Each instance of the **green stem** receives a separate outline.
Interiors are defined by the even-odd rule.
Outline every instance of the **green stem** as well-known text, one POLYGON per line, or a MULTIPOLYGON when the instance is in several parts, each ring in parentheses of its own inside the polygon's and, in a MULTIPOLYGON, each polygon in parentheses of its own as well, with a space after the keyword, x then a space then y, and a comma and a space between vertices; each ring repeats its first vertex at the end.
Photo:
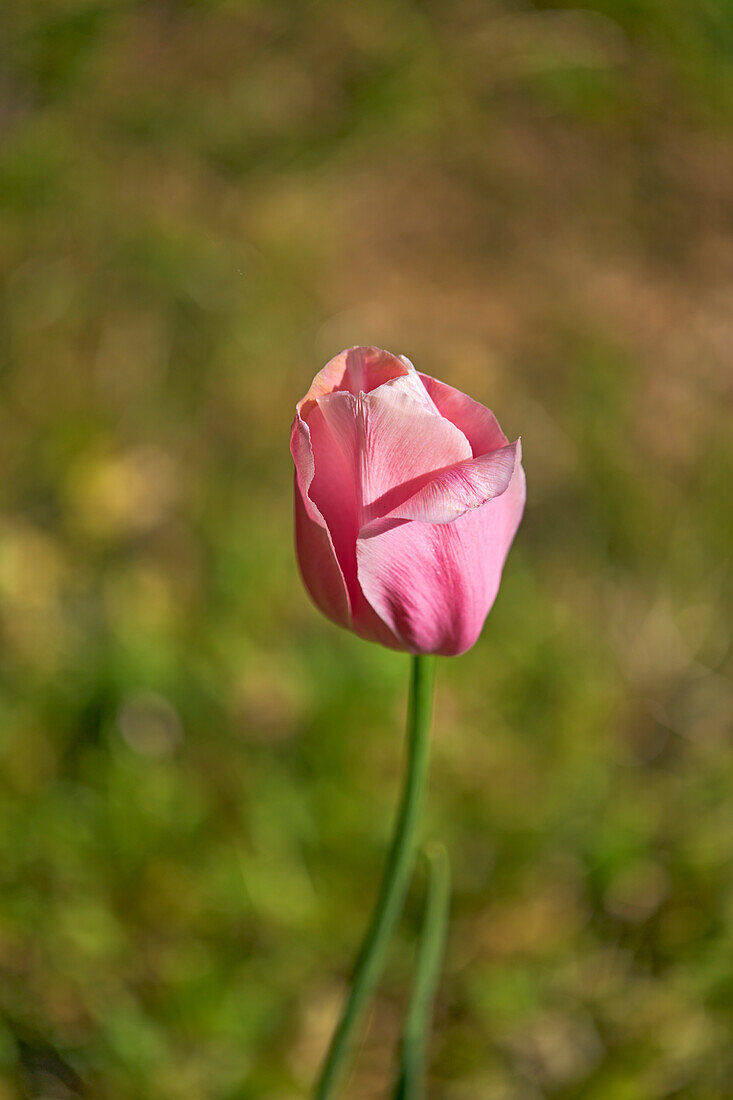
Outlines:
POLYGON ((450 873, 447 852, 441 844, 434 844, 428 853, 429 867, 428 888, 423 928, 417 956, 415 979, 401 1040, 398 1078, 393 1100, 423 1100, 425 1093, 428 1036, 433 1004, 443 958, 448 922, 450 894, 450 873))
POLYGON ((314 1095, 314 1100, 329 1100, 333 1096, 350 1051, 354 1032, 383 968, 389 941, 399 919, 414 863, 416 843, 416 830, 426 785, 435 660, 432 656, 420 655, 412 657, 412 663, 407 722, 407 761, 405 783, 388 859, 375 909, 356 962, 350 992, 334 1035, 314 1095))

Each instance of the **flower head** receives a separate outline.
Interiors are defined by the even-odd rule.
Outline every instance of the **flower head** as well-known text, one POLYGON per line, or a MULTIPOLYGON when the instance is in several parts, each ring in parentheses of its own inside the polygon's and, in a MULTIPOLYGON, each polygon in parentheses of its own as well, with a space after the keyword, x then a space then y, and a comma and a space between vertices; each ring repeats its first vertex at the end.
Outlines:
POLYGON ((407 359, 373 347, 355 347, 340 353, 321 370, 297 407, 290 446, 296 469, 295 496, 296 547, 304 583, 318 607, 334 621, 368 639, 412 653, 460 654, 474 644, 497 594, 503 565, 523 512, 526 488, 519 441, 508 442, 491 411, 457 390, 417 371, 407 359))

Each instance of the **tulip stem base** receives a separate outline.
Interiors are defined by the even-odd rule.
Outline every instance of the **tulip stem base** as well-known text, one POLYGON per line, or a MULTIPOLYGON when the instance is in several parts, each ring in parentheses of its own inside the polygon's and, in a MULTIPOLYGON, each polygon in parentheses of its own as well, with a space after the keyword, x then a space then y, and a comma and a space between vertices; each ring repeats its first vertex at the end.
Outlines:
POLYGON ((388 945, 399 919, 415 861, 418 823, 424 798, 428 768, 428 753, 432 706, 435 658, 429 655, 414 655, 412 661, 407 721, 407 758, 405 782, 388 859, 374 912, 355 964, 351 988, 314 1092, 314 1100, 331 1100, 339 1083, 352 1047, 355 1030, 363 1015, 366 1004, 383 970, 388 945))

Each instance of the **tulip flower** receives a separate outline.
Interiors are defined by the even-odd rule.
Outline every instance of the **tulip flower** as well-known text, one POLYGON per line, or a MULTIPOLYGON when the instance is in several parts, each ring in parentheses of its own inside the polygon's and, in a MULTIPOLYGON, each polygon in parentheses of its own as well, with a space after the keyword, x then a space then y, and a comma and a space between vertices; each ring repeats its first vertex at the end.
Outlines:
MULTIPOLYGON (((314 1092, 314 1100, 331 1100, 341 1079, 356 1027, 385 962, 388 943, 400 914, 414 862, 417 827, 426 781, 435 655, 458 655, 474 645, 496 596, 504 562, 522 516, 526 493, 519 441, 509 443, 492 412, 459 391, 416 370, 409 360, 372 347, 356 347, 340 353, 322 369, 298 405, 290 439, 295 468, 295 521, 297 553, 303 580, 316 605, 333 621, 365 638, 413 654, 408 709, 406 778, 379 897, 356 964, 349 993, 314 1092)), ((429 891, 423 945, 419 953, 416 983, 403 1035, 396 1098, 418 1100, 424 1093, 426 1034, 448 907, 447 864, 429 891)))
POLYGON ((504 561, 522 516, 526 491, 519 440, 510 444, 490 410, 454 388, 418 372, 408 360, 373 347, 356 347, 340 353, 323 368, 298 406, 290 441, 296 469, 296 544, 301 573, 314 602, 330 619, 367 639, 415 654, 458 655, 474 645, 498 591, 504 561))

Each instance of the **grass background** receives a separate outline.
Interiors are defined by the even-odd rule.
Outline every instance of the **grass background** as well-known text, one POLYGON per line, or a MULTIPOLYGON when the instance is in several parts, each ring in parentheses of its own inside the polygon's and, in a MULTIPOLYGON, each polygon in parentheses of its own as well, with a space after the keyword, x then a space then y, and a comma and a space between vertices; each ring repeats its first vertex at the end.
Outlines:
MULTIPOLYGON (((730 361, 733 332, 733 10, 715 0, 591 0, 586 4, 410 0, 191 0, 6 0, 0 16, 5 57, 0 74, 0 472, 0 1100, 249 1100, 305 1097, 329 1036, 383 861, 400 775, 407 660, 339 632, 308 605, 293 563, 288 432, 294 405, 321 364, 345 345, 376 342, 494 407, 509 436, 523 435, 528 509, 482 639, 465 658, 440 661, 427 835, 446 838, 455 874, 451 932, 432 1045, 430 1096, 438 1100, 726 1100, 733 1080, 733 756, 730 737, 730 361)), ((419 873, 346 1095, 355 1100, 386 1096, 425 886, 419 873)))

